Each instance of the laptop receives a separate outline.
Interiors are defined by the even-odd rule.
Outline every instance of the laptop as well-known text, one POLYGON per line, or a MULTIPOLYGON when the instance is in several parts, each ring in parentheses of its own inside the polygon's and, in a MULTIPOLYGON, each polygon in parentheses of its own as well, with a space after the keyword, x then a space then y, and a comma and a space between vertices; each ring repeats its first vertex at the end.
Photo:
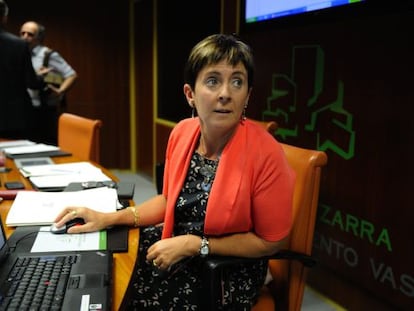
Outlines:
POLYGON ((41 310, 50 304, 51 306, 48 310, 81 310, 110 310, 112 298, 112 267, 113 259, 111 251, 49 252, 45 253, 29 253, 38 232, 38 227, 26 228, 22 230, 15 230, 8 241, 6 238, 2 222, 0 222, 0 310, 21 310, 26 309, 41 310), (25 276, 26 271, 31 272, 42 268, 43 272, 36 272, 31 276, 25 276), (26 304, 33 308, 25 308, 26 304), (28 294, 29 298, 22 296, 28 294))

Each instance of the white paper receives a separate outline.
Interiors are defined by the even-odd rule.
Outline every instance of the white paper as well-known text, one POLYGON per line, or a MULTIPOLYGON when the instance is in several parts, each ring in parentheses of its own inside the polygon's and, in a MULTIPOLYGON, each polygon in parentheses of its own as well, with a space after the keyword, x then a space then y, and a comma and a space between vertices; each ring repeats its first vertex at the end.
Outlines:
POLYGON ((53 223, 60 211, 66 207, 88 207, 97 211, 104 212, 115 212, 119 203, 116 189, 103 187, 85 190, 69 192, 49 192, 27 191, 19 191, 10 208, 6 221, 6 225, 11 226, 38 225, 49 225, 53 223))
POLYGON ((39 189, 46 188, 63 188, 67 186, 72 182, 78 182, 101 181, 110 181, 111 179, 103 173, 97 173, 95 174, 73 174, 49 176, 43 176, 31 177, 29 178, 33 185, 39 189))
POLYGON ((33 153, 55 151, 59 150, 59 148, 55 146, 51 145, 48 145, 40 143, 38 144, 37 144, 13 147, 5 148, 3 149, 6 154, 11 155, 15 155, 33 153))
POLYGON ((10 148, 20 146, 24 146, 35 145, 36 143, 29 140, 14 140, 10 141, 1 141, 0 144, 0 149, 10 148))
POLYGON ((68 251, 100 250, 106 249, 106 232, 96 232, 76 234, 55 234, 50 232, 50 226, 44 226, 46 227, 41 227, 39 231, 32 247, 31 252, 45 252, 68 251))
POLYGON ((30 158, 26 158, 14 159, 14 162, 17 168, 22 169, 23 167, 23 169, 30 166, 49 165, 53 165, 54 163, 51 157, 32 157, 30 158))
POLYGON ((101 170, 97 167, 88 162, 69 162, 71 163, 51 164, 36 165, 30 166, 25 166, 24 170, 28 176, 39 176, 60 175, 71 174, 90 173, 92 174, 96 172, 101 172, 101 170))
POLYGON ((25 167, 21 171, 22 175, 29 178, 33 185, 38 188, 43 188, 66 187, 69 183, 74 182, 99 181, 110 181, 110 178, 102 172, 102 170, 88 162, 75 162, 71 163, 57 164, 25 167))

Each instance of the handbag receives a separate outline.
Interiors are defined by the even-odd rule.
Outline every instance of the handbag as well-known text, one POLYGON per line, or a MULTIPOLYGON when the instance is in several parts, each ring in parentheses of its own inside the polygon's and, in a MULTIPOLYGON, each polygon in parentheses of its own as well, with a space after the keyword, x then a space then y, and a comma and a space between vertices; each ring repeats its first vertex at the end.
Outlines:
MULTIPOLYGON (((39 93, 41 104, 44 107, 53 107, 57 106, 64 101, 64 96, 59 97, 51 96, 52 92, 49 85, 53 85, 54 87, 59 88, 62 83, 64 79, 60 74, 55 72, 52 70, 46 74, 44 77, 45 88, 41 89, 39 93)), ((55 51, 51 49, 47 49, 46 53, 45 51, 42 67, 48 67, 50 57, 55 51)))

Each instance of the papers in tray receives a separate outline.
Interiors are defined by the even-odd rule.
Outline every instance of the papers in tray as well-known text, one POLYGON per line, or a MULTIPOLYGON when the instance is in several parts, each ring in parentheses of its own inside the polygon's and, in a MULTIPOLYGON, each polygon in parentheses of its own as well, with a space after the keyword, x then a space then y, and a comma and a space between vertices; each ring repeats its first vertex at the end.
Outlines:
POLYGON ((110 181, 110 178, 102 172, 102 170, 88 162, 73 162, 71 163, 28 166, 20 168, 20 172, 24 177, 28 177, 33 186, 39 189, 50 189, 63 188, 67 187, 69 183, 76 182, 99 181, 110 181))
POLYGON ((35 145, 36 143, 29 140, 13 140, 9 141, 1 141, 0 144, 0 150, 3 150, 7 148, 10 148, 24 146, 28 146, 35 145))
POLYGON ((70 153, 62 150, 58 147, 53 145, 49 145, 41 143, 33 143, 29 141, 25 143, 23 140, 21 145, 16 145, 7 147, 3 149, 7 157, 14 159, 19 158, 39 157, 44 156, 63 156, 70 155, 70 153))
POLYGON ((32 153, 55 151, 59 150, 60 149, 56 146, 39 143, 39 144, 20 145, 12 147, 5 148, 3 149, 7 156, 8 155, 18 155, 32 153))
POLYGON ((26 158, 14 159, 14 160, 16 167, 20 169, 23 168, 23 171, 25 167, 30 166, 45 165, 54 164, 53 160, 49 157, 35 157, 33 158, 26 158))
POLYGON ((116 189, 104 187, 72 192, 47 192, 25 191, 19 191, 11 207, 6 220, 6 225, 11 226, 40 225, 49 225, 53 223, 55 218, 62 209, 70 206, 72 207, 77 206, 88 207, 95 210, 103 212, 113 212, 117 210, 118 201, 116 189))

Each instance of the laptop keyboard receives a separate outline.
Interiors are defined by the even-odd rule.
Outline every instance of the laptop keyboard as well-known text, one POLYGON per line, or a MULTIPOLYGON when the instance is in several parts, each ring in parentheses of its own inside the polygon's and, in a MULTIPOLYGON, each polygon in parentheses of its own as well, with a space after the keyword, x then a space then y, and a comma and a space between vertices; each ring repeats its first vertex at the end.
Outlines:
MULTIPOLYGON (((7 281, 10 286, 6 296, 1 303, 0 310, 61 310, 62 305, 72 265, 77 261, 77 255, 70 255, 56 256, 33 257, 26 257, 18 258, 13 269, 10 273, 7 281)), ((72 284, 72 287, 76 288, 76 284, 72 284)), ((76 280, 71 280, 71 282, 76 282, 76 280)))

